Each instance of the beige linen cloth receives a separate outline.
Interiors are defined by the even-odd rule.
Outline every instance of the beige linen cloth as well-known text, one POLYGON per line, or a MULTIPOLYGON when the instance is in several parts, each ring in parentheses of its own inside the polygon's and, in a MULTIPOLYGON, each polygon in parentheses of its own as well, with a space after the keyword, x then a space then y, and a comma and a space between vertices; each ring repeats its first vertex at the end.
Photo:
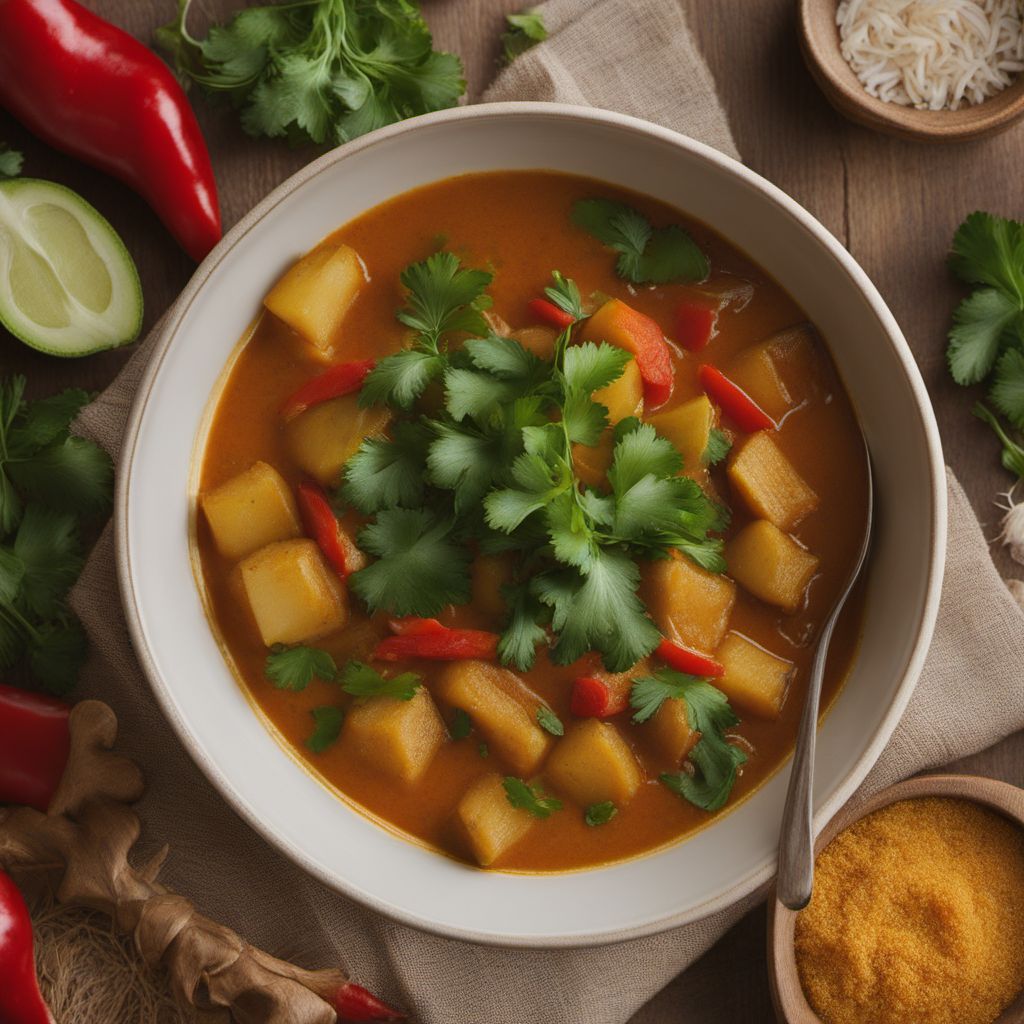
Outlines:
MULTIPOLYGON (((473 946, 424 934, 370 913, 313 880, 269 846, 231 811, 188 757, 162 716, 134 657, 120 609, 112 537, 108 527, 75 592, 74 603, 92 638, 94 651, 80 695, 108 700, 121 720, 121 745, 143 767, 150 787, 140 809, 147 841, 171 844, 164 880, 259 946, 312 967, 341 962, 361 981, 430 1024, 623 1024, 657 992, 712 945, 763 893, 711 918, 656 936, 592 950, 512 951, 473 946)), ((985 747, 1024 724, 1024 617, 993 567, 982 532, 957 482, 950 480, 950 544, 942 606, 932 651, 909 709, 866 786, 874 788, 985 747)), ((553 36, 502 73, 485 99, 541 99, 608 107, 650 119, 737 154, 709 73, 696 50, 676 0, 553 0, 543 10, 553 36)), ((118 380, 83 414, 78 428, 116 455, 129 408, 156 332, 143 343, 118 380)), ((684 978, 677 1000, 663 1001, 641 1014, 645 1024, 718 1020, 712 993, 688 993, 684 978)), ((742 985, 746 965, 738 965, 722 986, 742 985)))

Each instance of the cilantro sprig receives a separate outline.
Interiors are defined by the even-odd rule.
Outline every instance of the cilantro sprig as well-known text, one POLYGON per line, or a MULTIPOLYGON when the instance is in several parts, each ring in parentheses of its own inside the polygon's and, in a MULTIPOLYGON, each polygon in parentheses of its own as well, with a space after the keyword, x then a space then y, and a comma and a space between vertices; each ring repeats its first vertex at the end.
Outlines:
POLYGON ((517 13, 506 14, 506 22, 508 27, 501 37, 503 63, 509 64, 524 52, 547 39, 549 34, 539 11, 532 9, 517 13))
POLYGON ((528 811, 534 817, 542 820, 549 818, 553 812, 563 809, 563 803, 557 798, 545 795, 537 788, 518 778, 509 776, 503 779, 503 784, 508 802, 511 806, 528 811))
POLYGON ((386 677, 365 663, 353 660, 340 669, 332 656, 324 650, 306 645, 286 646, 277 644, 266 657, 265 676, 276 688, 297 692, 305 690, 315 678, 331 683, 338 683, 344 692, 356 698, 385 696, 400 700, 412 700, 421 684, 420 677, 413 672, 405 672, 393 677, 386 677))
POLYGON ((306 741, 307 746, 314 754, 320 754, 327 750, 339 738, 345 715, 344 709, 336 706, 322 706, 310 710, 314 721, 314 727, 313 731, 306 741))

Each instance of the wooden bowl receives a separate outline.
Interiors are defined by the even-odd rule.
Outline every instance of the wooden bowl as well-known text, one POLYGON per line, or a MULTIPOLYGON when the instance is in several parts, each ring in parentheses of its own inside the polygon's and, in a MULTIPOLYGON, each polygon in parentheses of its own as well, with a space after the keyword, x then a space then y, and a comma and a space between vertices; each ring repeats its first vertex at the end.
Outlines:
MULTIPOLYGON (((829 822, 815 842, 816 856, 837 835, 858 820, 876 810, 901 800, 925 797, 949 797, 971 800, 997 811, 1024 828, 1024 790, 1004 782, 974 776, 956 775, 936 775, 915 778, 886 789, 854 808, 845 808, 829 822)), ((821 1020, 810 1006, 804 994, 797 970, 794 941, 797 914, 782 905, 772 893, 769 900, 768 929, 768 955, 770 988, 777 1019, 782 1024, 822 1024, 821 1020)), ((1024 990, 994 1023, 995 1024, 1020 1024, 1024 1019, 1024 990)))
POLYGON ((981 104, 967 106, 955 111, 929 111, 889 103, 869 95, 841 53, 839 34, 835 17, 839 0, 800 0, 799 24, 801 48, 808 68, 829 101, 838 111, 856 123, 899 137, 934 142, 949 142, 986 137, 1003 131, 1024 115, 1024 74, 1020 74, 1011 85, 981 104))

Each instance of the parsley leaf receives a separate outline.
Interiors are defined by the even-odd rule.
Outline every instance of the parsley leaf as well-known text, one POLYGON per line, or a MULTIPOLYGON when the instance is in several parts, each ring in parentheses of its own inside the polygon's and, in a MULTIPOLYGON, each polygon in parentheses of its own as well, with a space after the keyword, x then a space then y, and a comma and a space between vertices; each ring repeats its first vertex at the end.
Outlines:
POLYGON ((472 731, 473 727, 472 719, 464 709, 459 708, 455 708, 453 712, 451 722, 449 726, 449 734, 453 741, 458 741, 467 738, 472 731))
POLYGON ((318 754, 322 753, 338 739, 345 716, 344 710, 336 706, 323 706, 312 709, 310 713, 314 720, 314 730, 306 741, 307 747, 314 753, 318 754))
POLYGON ((341 674, 341 687, 347 693, 356 697, 367 697, 384 696, 403 701, 412 700, 421 684, 420 676, 411 672, 406 672, 390 678, 382 675, 369 665, 356 661, 350 661, 341 674))
POLYGON ((732 447, 732 443, 727 434, 717 428, 712 428, 709 434, 708 442, 702 457, 702 462, 708 466, 717 465, 727 457, 732 447))
POLYGON ((508 64, 527 50, 548 38, 548 32, 545 26, 540 12, 536 10, 529 10, 519 13, 506 14, 506 21, 509 27, 501 36, 503 61, 508 64))
POLYGON ((584 818, 586 824, 591 827, 596 827, 606 824, 614 818, 618 812, 617 806, 611 801, 604 801, 586 807, 584 818))
POLYGON ((536 719, 538 723, 545 731, 554 736, 559 737, 564 736, 564 726, 562 722, 554 712, 544 704, 537 708, 536 719))
POLYGON ((303 645, 288 647, 281 645, 275 645, 267 657, 264 671, 266 678, 272 682, 275 688, 296 692, 302 691, 316 678, 332 682, 337 676, 337 666, 332 656, 324 650, 303 645))
POLYGON ((504 777, 503 784, 507 799, 511 806, 528 811, 531 815, 539 819, 546 819, 554 812, 562 809, 563 805, 557 798, 546 796, 538 789, 530 785, 521 779, 514 777, 504 777))

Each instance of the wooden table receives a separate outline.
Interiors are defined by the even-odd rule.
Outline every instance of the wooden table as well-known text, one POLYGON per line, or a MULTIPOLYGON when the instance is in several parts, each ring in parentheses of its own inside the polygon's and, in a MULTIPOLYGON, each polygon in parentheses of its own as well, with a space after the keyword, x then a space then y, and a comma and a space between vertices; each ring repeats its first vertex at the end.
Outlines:
MULTIPOLYGON (((944 258, 953 231, 965 214, 979 208, 1024 220, 1024 124, 987 141, 939 149, 892 140, 848 124, 828 107, 803 67, 797 48, 794 0, 681 0, 715 77, 740 150, 748 164, 796 198, 842 240, 878 286, 907 335, 936 406, 947 458, 966 488, 990 534, 997 517, 992 501, 1011 481, 998 465, 994 438, 969 413, 972 397, 954 385, 945 370, 944 353, 949 316, 961 293, 945 269, 944 258)), ((192 267, 142 201, 112 180, 46 148, 1 114, 0 138, 26 153, 25 174, 62 181, 83 194, 111 220, 137 261, 147 302, 146 326, 151 325, 187 281, 192 267)), ((764 914, 759 910, 740 923, 688 974, 688 992, 707 986, 709 1011, 691 1003, 684 1016, 688 1024, 768 1021, 771 1017, 764 966, 764 914), (709 990, 726 964, 749 964, 745 983, 726 992, 709 990)), ((267 192, 317 154, 312 148, 289 150, 284 144, 250 140, 241 133, 234 115, 197 97, 196 104, 219 180, 225 228, 232 224, 267 192)), ((441 47, 459 52, 466 62, 471 98, 479 94, 495 72, 503 12, 522 8, 527 0, 426 0, 426 13, 441 47)), ((31 352, 0 331, 0 370, 28 373, 34 395, 72 384, 99 389, 112 379, 127 356, 124 352, 105 353, 78 361, 60 361, 31 352)), ((173 1, 88 0, 89 6, 149 42, 155 27, 173 16, 173 1)), ((958 764, 955 768, 1024 783, 1024 732, 958 764)), ((216 14, 240 6, 225 0, 196 4, 216 14)), ((1024 576, 1024 571, 1000 554, 996 555, 1005 574, 1024 576)), ((674 999, 672 986, 658 998, 674 999)))

